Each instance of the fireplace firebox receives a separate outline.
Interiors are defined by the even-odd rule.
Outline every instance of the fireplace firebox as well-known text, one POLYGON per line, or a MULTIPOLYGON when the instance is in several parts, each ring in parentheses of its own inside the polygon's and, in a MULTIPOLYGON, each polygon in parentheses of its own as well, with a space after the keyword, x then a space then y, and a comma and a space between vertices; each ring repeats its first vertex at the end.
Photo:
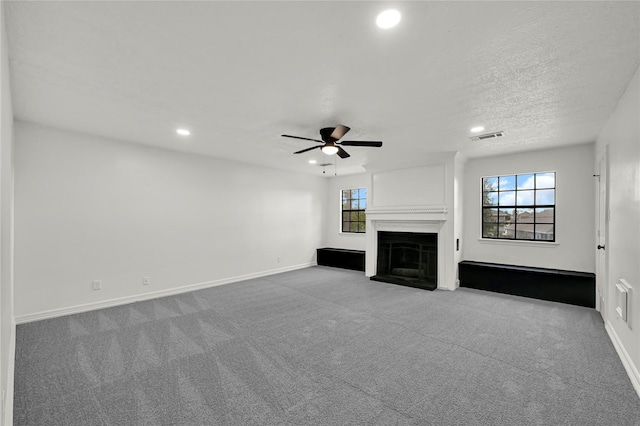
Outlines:
POLYGON ((433 290, 437 287, 437 233, 390 232, 384 231, 378 231, 377 267, 376 275, 372 276, 371 280, 379 281, 419 288, 433 290))

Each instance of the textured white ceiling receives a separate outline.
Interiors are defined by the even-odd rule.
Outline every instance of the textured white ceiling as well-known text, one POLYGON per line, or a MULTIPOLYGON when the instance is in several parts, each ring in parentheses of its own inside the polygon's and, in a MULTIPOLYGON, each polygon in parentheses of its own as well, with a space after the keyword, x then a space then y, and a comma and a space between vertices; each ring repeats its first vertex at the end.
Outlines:
POLYGON ((640 63, 640 2, 482 2, 183 2, 179 1, 63 2, 9 1, 5 3, 15 115, 17 119, 159 147, 250 162, 270 167, 320 174, 321 168, 307 164, 308 160, 338 162, 338 175, 362 171, 364 164, 421 158, 438 151, 460 151, 470 158, 594 141, 640 63), (352 127, 345 140, 384 140, 383 148, 349 147, 350 159, 323 158, 319 150, 295 156, 291 153, 314 144, 280 137, 283 133, 317 138, 320 127, 342 124, 352 127), (391 6, 402 12, 401 25, 385 32, 374 25, 377 13, 391 6), (504 138, 471 143, 469 128, 482 124, 488 131, 505 131, 504 138), (187 139, 174 134, 178 125, 193 130, 187 139))

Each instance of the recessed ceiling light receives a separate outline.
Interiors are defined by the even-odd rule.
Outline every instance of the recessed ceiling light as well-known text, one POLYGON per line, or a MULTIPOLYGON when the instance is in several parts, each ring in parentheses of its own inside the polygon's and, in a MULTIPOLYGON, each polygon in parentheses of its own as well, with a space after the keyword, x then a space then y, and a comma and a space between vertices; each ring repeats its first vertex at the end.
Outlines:
POLYGON ((308 163, 311 164, 316 164, 317 162, 318 161, 311 159, 313 160, 309 160, 308 163))
POLYGON ((187 136, 191 134, 189 130, 188 129, 180 128, 176 130, 176 133, 183 136, 187 136))
POLYGON ((482 126, 478 126, 470 129, 471 132, 475 133, 480 132, 486 129, 482 126))
POLYGON ((396 10, 391 9, 381 12, 377 17, 376 22, 379 27, 385 29, 391 28, 395 26, 400 22, 401 16, 400 12, 396 10))

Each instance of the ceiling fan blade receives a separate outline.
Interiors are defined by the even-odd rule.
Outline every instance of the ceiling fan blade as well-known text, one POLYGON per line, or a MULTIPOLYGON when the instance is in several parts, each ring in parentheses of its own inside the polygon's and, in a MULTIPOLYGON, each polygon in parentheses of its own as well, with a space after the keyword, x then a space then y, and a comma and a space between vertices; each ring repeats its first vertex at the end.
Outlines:
POLYGON ((338 143, 341 145, 346 146, 356 146, 375 147, 381 147, 383 143, 380 141, 343 141, 338 143))
POLYGON ((345 150, 340 147, 338 147, 338 150, 337 155, 341 158, 347 158, 351 156, 345 151, 345 150))
POLYGON ((288 135, 283 134, 282 137, 285 137, 297 139, 304 140, 312 141, 320 143, 324 143, 323 141, 315 139, 308 138, 296 136, 288 135))
POLYGON ((350 129, 349 127, 342 125, 338 124, 335 128, 331 134, 331 138, 335 139, 336 141, 342 138, 350 129))
POLYGON ((294 153, 294 154, 298 154, 313 150, 314 149, 318 149, 323 147, 321 146, 314 146, 312 147, 295 152, 294 153))

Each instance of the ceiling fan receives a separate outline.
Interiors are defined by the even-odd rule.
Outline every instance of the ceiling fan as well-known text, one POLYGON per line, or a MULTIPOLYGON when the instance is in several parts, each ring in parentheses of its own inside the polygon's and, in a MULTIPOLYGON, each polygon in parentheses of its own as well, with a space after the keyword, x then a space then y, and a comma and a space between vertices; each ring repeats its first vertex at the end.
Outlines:
POLYGON ((298 154, 320 148, 324 154, 331 155, 338 154, 339 157, 344 159, 350 156, 341 146, 345 146, 382 147, 382 141, 346 141, 338 142, 351 128, 342 125, 338 125, 335 127, 327 127, 320 130, 321 140, 289 135, 281 135, 282 137, 295 138, 295 139, 308 140, 324 144, 322 145, 315 146, 295 152, 294 154, 298 154))

